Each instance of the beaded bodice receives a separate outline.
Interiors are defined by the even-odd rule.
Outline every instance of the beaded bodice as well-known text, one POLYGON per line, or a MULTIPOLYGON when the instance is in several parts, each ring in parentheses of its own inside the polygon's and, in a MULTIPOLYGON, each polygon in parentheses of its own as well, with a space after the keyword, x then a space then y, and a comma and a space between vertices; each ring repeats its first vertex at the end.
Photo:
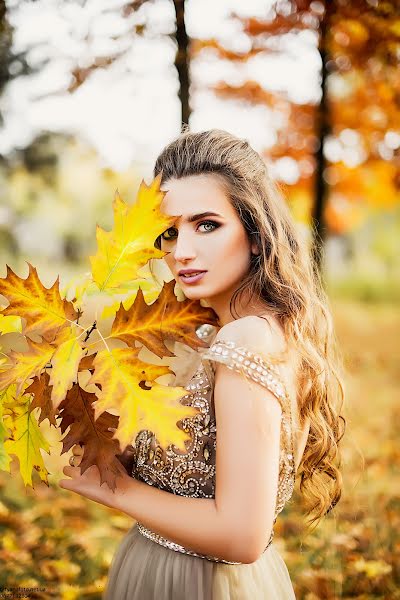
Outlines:
MULTIPOLYGON (((198 498, 215 498, 215 476, 217 429, 215 417, 213 392, 215 375, 215 363, 219 362, 251 379, 272 392, 282 406, 281 439, 278 488, 274 522, 293 492, 295 471, 291 408, 290 399, 280 373, 279 366, 273 362, 247 348, 238 346, 232 341, 219 339, 214 341, 208 349, 198 351, 201 357, 199 366, 185 388, 187 393, 180 399, 181 403, 199 408, 199 413, 194 416, 178 422, 177 426, 189 433, 191 438, 186 444, 187 449, 186 454, 171 444, 166 450, 160 446, 152 432, 144 430, 137 435, 134 446, 134 457, 132 471, 132 476, 158 488, 182 496, 198 498)), ((145 527, 138 523, 138 527, 144 535, 176 550, 199 556, 195 553, 186 550, 159 537, 155 538, 145 527)), ((218 561, 212 557, 203 557, 218 561)))

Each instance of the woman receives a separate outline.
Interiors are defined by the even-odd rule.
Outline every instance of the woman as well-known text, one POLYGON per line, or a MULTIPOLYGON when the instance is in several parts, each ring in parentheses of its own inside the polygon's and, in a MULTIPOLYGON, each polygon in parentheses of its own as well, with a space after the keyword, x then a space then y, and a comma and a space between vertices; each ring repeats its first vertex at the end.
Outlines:
POLYGON ((193 438, 186 454, 169 447, 165 453, 151 432, 143 430, 121 458, 131 475, 122 480, 114 494, 100 488, 92 467, 81 476, 75 464, 63 471, 73 479, 64 481, 62 486, 131 515, 137 521, 120 544, 111 566, 104 600, 196 600, 295 599, 287 567, 272 541, 275 520, 292 495, 296 472, 300 473, 300 489, 308 500, 311 522, 316 522, 338 502, 341 492, 338 443, 343 433, 343 419, 339 414, 343 393, 337 370, 331 315, 304 242, 296 230, 286 205, 269 177, 262 159, 247 143, 221 130, 198 133, 185 132, 163 150, 156 162, 154 172, 162 174, 163 212, 180 217, 154 244, 168 253, 164 259, 186 298, 203 300, 216 311, 220 325, 209 348, 198 353, 198 362, 181 401, 201 408, 200 414, 181 422, 193 438))

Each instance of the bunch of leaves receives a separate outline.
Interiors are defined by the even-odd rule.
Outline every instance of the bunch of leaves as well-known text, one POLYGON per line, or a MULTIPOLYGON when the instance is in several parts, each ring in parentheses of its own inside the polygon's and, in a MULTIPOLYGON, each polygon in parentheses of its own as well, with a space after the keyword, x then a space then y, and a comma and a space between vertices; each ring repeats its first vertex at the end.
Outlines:
MULTIPOLYGON (((129 207, 116 192, 113 204, 114 227, 109 233, 97 226, 97 253, 91 257, 91 274, 76 288, 74 299, 68 300, 59 288, 59 276, 50 288, 46 288, 40 280, 36 269, 28 262, 29 273, 26 279, 21 278, 7 265, 7 277, 0 279, 0 292, 10 303, 0 311, 0 333, 17 333, 20 350, 11 349, 0 356, 0 469, 10 471, 11 454, 17 456, 23 482, 32 486, 32 471, 36 470, 40 478, 48 484, 48 472, 44 464, 41 449, 49 453, 50 446, 39 426, 45 418, 64 435, 61 455, 77 443, 83 446, 82 473, 92 465, 97 465, 102 483, 106 482, 114 491, 116 477, 125 470, 118 458, 141 430, 152 430, 163 448, 171 444, 186 452, 185 442, 190 441, 181 420, 196 416, 198 408, 183 405, 180 400, 186 391, 183 387, 170 385, 174 373, 168 365, 145 362, 139 356, 142 349, 156 359, 176 356, 168 346, 178 341, 195 350, 207 344, 195 334, 198 327, 206 323, 217 326, 217 316, 213 310, 188 299, 179 302, 174 293, 175 280, 159 286, 154 279, 143 277, 143 270, 151 259, 161 259, 167 254, 154 246, 156 238, 176 221, 177 216, 167 215, 160 210, 164 194, 159 189, 160 179, 156 178, 149 186, 142 182, 135 202, 129 207), (118 302, 110 331, 107 336, 105 315, 93 322, 85 323, 87 300, 95 291, 97 301, 123 293, 126 303, 118 302), (144 293, 156 299, 149 305, 145 300, 144 293), (97 335, 98 339, 89 341, 90 335, 97 335)), ((105 311, 107 315, 113 314, 114 305, 105 311)))

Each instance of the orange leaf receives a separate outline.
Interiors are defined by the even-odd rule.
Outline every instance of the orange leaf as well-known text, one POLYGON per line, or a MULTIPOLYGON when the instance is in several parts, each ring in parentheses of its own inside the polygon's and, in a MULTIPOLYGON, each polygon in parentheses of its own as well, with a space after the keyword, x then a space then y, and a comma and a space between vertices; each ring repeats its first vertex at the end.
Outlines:
POLYGON ((17 383, 17 396, 21 393, 24 383, 29 379, 35 376, 39 376, 41 371, 50 360, 56 348, 46 342, 37 343, 27 338, 29 350, 25 352, 21 352, 11 351, 9 356, 12 366, 4 370, 0 370, 0 390, 4 389, 13 383, 17 383))
POLYGON ((149 350, 161 358, 165 356, 175 356, 165 345, 163 341, 167 338, 187 344, 195 350, 199 347, 204 347, 208 345, 196 335, 196 329, 201 325, 206 323, 214 326, 218 326, 218 318, 213 309, 202 306, 198 300, 186 299, 180 303, 174 294, 175 280, 165 283, 157 300, 150 305, 146 304, 141 289, 139 289, 134 303, 128 311, 121 305, 113 323, 110 337, 118 338, 126 342, 129 346, 134 347, 134 342, 138 341, 145 345, 149 350))
POLYGON ((68 322, 76 319, 78 315, 71 302, 61 298, 59 290, 59 280, 58 276, 51 289, 45 288, 39 279, 36 269, 28 262, 29 270, 28 278, 24 279, 17 276, 7 264, 7 274, 5 278, 0 278, 0 294, 4 295, 10 302, 9 306, 2 310, 2 315, 16 315, 24 318, 26 322, 24 334, 35 332, 41 335, 49 342, 53 341, 56 335, 68 322))
POLYGON ((78 367, 78 371, 81 371, 88 370, 92 372, 94 371, 94 368, 93 361, 96 354, 95 353, 82 357, 81 359, 78 367))

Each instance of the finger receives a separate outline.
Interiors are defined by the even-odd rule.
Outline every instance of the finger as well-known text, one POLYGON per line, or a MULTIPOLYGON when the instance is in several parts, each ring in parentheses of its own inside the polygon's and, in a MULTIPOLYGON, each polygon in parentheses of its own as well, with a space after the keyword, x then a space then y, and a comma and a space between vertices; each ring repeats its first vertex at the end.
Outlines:
POLYGON ((77 467, 69 466, 70 465, 63 467, 63 474, 68 475, 66 476, 73 477, 77 472, 78 474, 79 469, 77 467))
POLYGON ((84 450, 83 449, 80 445, 74 445, 72 449, 72 451, 75 456, 79 456, 83 455, 84 450))
POLYGON ((80 455, 74 455, 74 464, 71 466, 76 467, 80 466, 81 463, 83 459, 84 458, 80 455))

